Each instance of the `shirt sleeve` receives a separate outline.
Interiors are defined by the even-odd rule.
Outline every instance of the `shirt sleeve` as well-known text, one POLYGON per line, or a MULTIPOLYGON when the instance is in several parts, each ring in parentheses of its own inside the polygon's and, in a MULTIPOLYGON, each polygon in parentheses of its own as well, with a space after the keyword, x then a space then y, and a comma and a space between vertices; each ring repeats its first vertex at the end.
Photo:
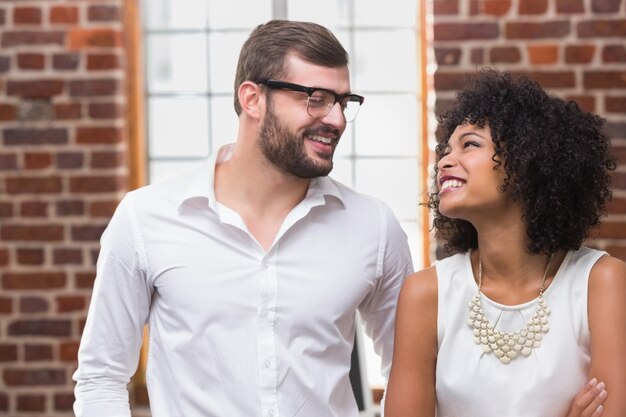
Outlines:
POLYGON ((72 377, 76 381, 74 411, 77 417, 130 417, 130 412, 127 385, 137 368, 144 326, 147 321, 152 292, 147 283, 142 253, 141 238, 132 208, 131 198, 128 194, 120 204, 101 238, 101 248, 97 263, 97 271, 87 319, 81 340, 78 356, 78 368, 72 377))
POLYGON ((390 371, 393 347, 396 305, 400 290, 405 278, 414 271, 413 265, 406 235, 402 229, 397 219, 388 207, 381 203, 381 232, 379 244, 378 275, 377 284, 370 295, 360 304, 359 311, 366 335, 372 339, 375 352, 381 357, 381 371, 386 380, 390 371))

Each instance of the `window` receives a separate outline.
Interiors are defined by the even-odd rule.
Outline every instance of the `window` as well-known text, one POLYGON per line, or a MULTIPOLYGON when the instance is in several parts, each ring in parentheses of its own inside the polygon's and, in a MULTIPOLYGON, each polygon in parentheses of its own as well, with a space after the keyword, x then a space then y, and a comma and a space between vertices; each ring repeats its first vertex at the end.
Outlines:
MULTIPOLYGON (((372 0, 143 0, 142 14, 146 75, 145 97, 147 137, 147 161, 149 182, 155 182, 193 167, 222 145, 236 140, 237 118, 232 106, 233 86, 237 59, 241 46, 253 28, 272 18, 314 21, 331 29, 349 52, 352 90, 367 97, 357 119, 348 126, 337 149, 332 177, 360 191, 381 198, 393 209, 408 236, 415 265, 423 265, 423 229, 419 190, 423 189, 421 133, 421 74, 418 2, 414 0, 396 0, 391 8, 387 2, 372 0)), ((369 385, 382 385, 383 380, 379 373, 380 363, 367 338, 363 338, 369 385)))

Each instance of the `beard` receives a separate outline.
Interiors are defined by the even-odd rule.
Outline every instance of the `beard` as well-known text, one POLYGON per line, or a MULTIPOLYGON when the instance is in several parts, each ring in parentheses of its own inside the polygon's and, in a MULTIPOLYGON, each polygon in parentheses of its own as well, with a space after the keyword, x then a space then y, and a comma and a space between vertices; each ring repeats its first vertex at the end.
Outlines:
POLYGON ((259 131, 259 140, 262 152, 268 161, 286 173, 302 178, 307 179, 325 176, 329 174, 333 167, 333 158, 334 150, 328 153, 316 152, 321 161, 316 161, 307 155, 304 145, 305 137, 313 134, 330 133, 339 138, 339 131, 325 126, 307 128, 300 134, 294 133, 278 120, 273 110, 272 102, 268 99, 268 106, 264 121, 259 131))

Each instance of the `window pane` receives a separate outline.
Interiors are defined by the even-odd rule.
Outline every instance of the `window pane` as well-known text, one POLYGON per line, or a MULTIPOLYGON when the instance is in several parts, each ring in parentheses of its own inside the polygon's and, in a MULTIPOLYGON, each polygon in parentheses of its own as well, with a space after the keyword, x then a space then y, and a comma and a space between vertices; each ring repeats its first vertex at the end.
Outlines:
POLYGON ((159 182, 164 180, 187 172, 200 166, 205 160, 174 161, 167 161, 151 160, 149 168, 150 182, 153 183, 159 182))
POLYGON ((358 155, 385 156, 395 155, 400 156, 410 156, 417 157, 418 147, 418 139, 417 126, 418 114, 417 101, 414 95, 369 94, 357 117, 359 121, 356 131, 356 150, 358 155))
POLYGON ((205 34, 147 34, 147 58, 148 88, 150 92, 203 92, 207 90, 207 43, 205 34))
POLYGON ((355 79, 355 85, 362 89, 366 85, 368 91, 399 91, 407 93, 415 93, 417 89, 418 72, 417 65, 416 35, 414 30, 400 30, 388 31, 372 30, 364 31, 355 31, 355 51, 353 55, 356 72, 352 75, 355 79))
POLYGON ((356 187, 358 191, 377 197, 386 202, 401 221, 413 221, 417 219, 418 205, 418 171, 417 160, 413 158, 397 159, 360 159, 356 161, 356 187))
POLYGON ((246 32, 224 33, 217 33, 213 33, 209 36, 210 44, 210 84, 211 88, 214 92, 234 94, 234 83, 240 49, 250 33, 246 32))
POLYGON ((348 124, 335 150, 335 156, 348 156, 353 155, 353 135, 355 130, 359 131, 358 130, 359 123, 358 120, 360 116, 360 110, 356 120, 348 124))
POLYGON ((154 97, 149 100, 149 149, 151 157, 176 157, 207 156, 209 149, 208 124, 207 120, 208 112, 208 106, 206 97, 186 98, 158 98, 154 97))
MULTIPOLYGON (((377 0, 354 0, 355 18, 355 23, 357 26, 410 27, 415 27, 417 20, 417 7, 419 2, 415 0, 394 0, 393 3, 377 0)), ((393 50, 400 50, 394 46, 393 50)))
POLYGON ((233 98, 229 96, 211 98, 211 123, 212 151, 213 153, 222 145, 235 142, 237 138, 238 124, 238 118, 233 105, 233 98))
POLYGON ((333 160, 334 163, 333 168, 329 176, 347 186, 352 187, 353 183, 353 161, 347 158, 335 157, 333 160))
POLYGON ((209 0, 209 27, 218 29, 223 28, 231 29, 232 28, 240 28, 252 29, 261 23, 271 19, 272 7, 272 0, 209 0))
POLYGON ((144 21, 147 29, 160 29, 173 28, 177 29, 204 28, 206 25, 206 0, 142 0, 142 10, 144 14, 144 21))
POLYGON ((308 21, 317 23, 327 27, 335 32, 336 27, 348 25, 350 20, 349 15, 349 1, 325 0, 318 0, 314 1, 308 0, 288 0, 288 17, 292 20, 308 21))

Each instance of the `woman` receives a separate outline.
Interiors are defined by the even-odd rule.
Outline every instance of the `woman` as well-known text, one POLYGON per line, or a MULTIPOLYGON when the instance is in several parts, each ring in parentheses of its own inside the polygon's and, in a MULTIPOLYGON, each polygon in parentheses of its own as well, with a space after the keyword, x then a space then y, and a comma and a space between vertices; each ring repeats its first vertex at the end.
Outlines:
POLYGON ((443 139, 437 144, 436 189, 429 199, 437 235, 446 240, 445 250, 455 254, 407 278, 398 301, 394 355, 385 404, 385 417, 491 417, 626 416, 626 264, 608 254, 581 246, 590 231, 597 225, 611 196, 609 171, 615 169, 615 160, 610 153, 610 141, 601 133, 603 119, 580 110, 577 105, 548 95, 537 84, 523 77, 516 81, 508 74, 484 69, 457 97, 457 103, 439 120, 443 139))

